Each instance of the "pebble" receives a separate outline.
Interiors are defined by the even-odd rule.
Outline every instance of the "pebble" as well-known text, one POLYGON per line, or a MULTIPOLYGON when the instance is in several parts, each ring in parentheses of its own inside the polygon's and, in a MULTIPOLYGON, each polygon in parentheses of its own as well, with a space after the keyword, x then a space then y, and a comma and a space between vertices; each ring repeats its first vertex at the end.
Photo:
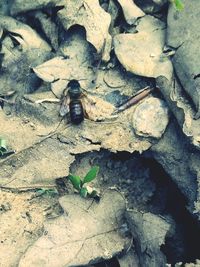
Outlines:
POLYGON ((140 136, 147 137, 160 138, 163 134, 166 128, 169 121, 169 114, 168 109, 164 101, 158 98, 153 97, 149 97, 149 98, 144 100, 141 104, 138 105, 133 115, 132 120, 132 125, 134 130, 136 134, 140 136))

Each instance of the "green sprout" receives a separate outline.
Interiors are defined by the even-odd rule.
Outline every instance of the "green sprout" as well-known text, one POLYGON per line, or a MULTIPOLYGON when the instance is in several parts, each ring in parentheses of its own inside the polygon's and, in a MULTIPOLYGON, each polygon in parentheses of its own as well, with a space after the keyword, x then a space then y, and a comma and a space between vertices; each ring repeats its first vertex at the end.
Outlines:
POLYGON ((76 175, 69 174, 68 178, 72 184, 74 188, 78 191, 81 196, 85 198, 87 197, 91 197, 95 198, 98 194, 97 195, 97 190, 94 189, 89 186, 86 186, 85 184, 90 182, 95 179, 99 171, 99 167, 97 166, 93 166, 85 176, 82 180, 81 177, 76 175))
POLYGON ((174 5, 177 10, 180 11, 184 9, 184 5, 181 0, 171 0, 171 1, 174 5))
POLYGON ((4 156, 4 155, 7 151, 7 149, 6 140, 2 138, 0 138, 0 157, 4 156))
POLYGON ((13 154, 14 153, 16 152, 13 150, 8 150, 7 146, 6 141, 5 139, 0 137, 0 157, 5 157, 13 154))

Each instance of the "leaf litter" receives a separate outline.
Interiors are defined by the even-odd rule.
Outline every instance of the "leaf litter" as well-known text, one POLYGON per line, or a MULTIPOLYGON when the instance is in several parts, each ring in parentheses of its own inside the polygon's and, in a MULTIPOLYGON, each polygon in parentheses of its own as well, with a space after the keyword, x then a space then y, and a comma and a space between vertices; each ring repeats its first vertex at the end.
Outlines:
MULTIPOLYGON (((156 141, 149 136, 145 137, 137 136, 132 126, 132 115, 137 107, 132 107, 115 117, 110 118, 116 106, 136 93, 140 89, 151 84, 151 80, 142 78, 137 75, 150 76, 136 71, 127 72, 123 67, 118 61, 118 54, 114 55, 112 49, 112 41, 116 32, 120 29, 115 25, 120 9, 113 0, 104 10, 97 0, 73 1, 58 1, 38 0, 33 2, 16 0, 11 7, 10 13, 14 17, 0 16, 1 53, 3 54, 0 92, 3 97, 13 90, 17 93, 10 98, 16 103, 12 106, 5 102, 0 112, 1 133, 16 153, 0 161, 1 167, 0 172, 2 177, 0 186, 4 193, 3 203, 8 193, 8 199, 16 198, 16 207, 22 200, 13 190, 28 191, 21 193, 25 199, 15 216, 21 216, 22 210, 27 209, 35 216, 38 211, 43 212, 46 204, 53 205, 46 194, 28 200, 29 190, 44 188, 55 188, 57 179, 66 177, 69 173, 72 164, 80 154, 93 151, 108 150, 112 152, 141 152, 150 148, 156 141), (92 120, 85 119, 81 125, 73 126, 66 117, 61 121, 59 114, 59 106, 63 96, 63 92, 71 78, 80 81, 81 87, 95 103, 95 109, 90 112, 92 120), (35 202, 35 209, 30 205, 28 201, 35 202), (41 208, 36 209, 40 204, 41 199, 41 208)), ((106 207, 102 208, 95 203, 90 209, 91 215, 87 222, 91 225, 91 229, 87 230, 88 238, 76 242, 80 243, 77 252, 72 254, 72 260, 76 260, 74 256, 78 254, 77 263, 86 264, 94 257, 88 250, 87 254, 88 258, 84 259, 85 243, 92 241, 91 247, 96 242, 100 242, 102 248, 96 256, 97 262, 100 257, 107 259, 123 250, 126 246, 125 238, 120 236, 117 228, 110 228, 115 221, 116 213, 121 218, 126 205, 120 194, 112 192, 106 195, 107 200, 106 207), (92 235, 100 216, 103 223, 105 219, 102 209, 107 217, 114 216, 108 220, 108 235, 101 240, 101 236, 96 232, 92 235), (112 237, 117 248, 110 243, 111 250, 107 251, 106 245, 112 237), (102 212, 95 218, 91 219, 98 209, 102 212), (113 205, 117 212, 113 214, 113 205), (112 202, 116 198, 116 203, 112 202)), ((48 248, 44 248, 44 255, 40 254, 38 258, 40 264, 52 257, 53 261, 58 260, 57 264, 65 262, 66 248, 62 239, 66 224, 67 214, 76 201, 81 206, 87 204, 72 194, 68 196, 72 199, 70 206, 66 206, 68 201, 66 196, 60 199, 60 203, 64 210, 64 215, 52 222, 48 221, 44 224, 53 235, 54 227, 59 230, 59 234, 51 237, 43 228, 44 218, 32 221, 38 227, 31 229, 20 220, 15 233, 13 239, 20 233, 18 242, 25 234, 31 235, 30 240, 23 241, 22 249, 14 248, 12 244, 7 244, 6 248, 10 248, 15 256, 4 260, 6 266, 18 262, 20 266, 34 265, 35 256, 29 256, 42 244, 45 239, 50 245, 49 236, 57 244, 53 249, 55 253, 49 255, 48 248), (62 247, 63 251, 62 258, 58 257, 57 245, 62 247), (60 230, 60 221, 64 223, 60 230)), ((135 8, 136 12, 132 18, 123 1, 118 1, 123 9, 125 20, 134 29, 137 19, 145 14, 132 4, 131 9, 135 8)), ((5 221, 10 219, 14 212, 13 208, 10 214, 5 215, 5 221)), ((8 237, 9 228, 5 228, 4 239, 8 237)), ((88 213, 82 208, 83 218, 88 217, 88 213)), ((73 220, 78 220, 74 217, 70 223, 74 228, 73 220)))

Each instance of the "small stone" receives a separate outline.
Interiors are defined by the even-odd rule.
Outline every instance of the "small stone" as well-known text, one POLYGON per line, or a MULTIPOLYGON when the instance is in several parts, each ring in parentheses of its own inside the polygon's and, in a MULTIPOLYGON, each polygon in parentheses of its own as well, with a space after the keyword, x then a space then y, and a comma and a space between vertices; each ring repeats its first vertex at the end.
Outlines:
POLYGON ((154 97, 150 97, 142 102, 143 103, 139 104, 135 111, 133 115, 132 121, 132 125, 137 135, 147 137, 160 138, 164 132, 168 123, 169 119, 169 116, 168 109, 164 101, 154 97))

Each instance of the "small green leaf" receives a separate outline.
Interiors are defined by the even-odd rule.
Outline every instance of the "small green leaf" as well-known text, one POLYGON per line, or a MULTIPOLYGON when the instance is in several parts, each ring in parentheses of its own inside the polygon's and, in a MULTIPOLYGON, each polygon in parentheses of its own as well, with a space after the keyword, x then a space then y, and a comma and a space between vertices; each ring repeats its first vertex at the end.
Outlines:
POLYGON ((92 167, 88 173, 86 175, 83 180, 83 184, 86 183, 90 182, 94 179, 95 179, 96 176, 99 170, 99 166, 95 166, 93 167, 92 167))
POLYGON ((7 150, 5 148, 1 147, 0 148, 0 156, 4 156, 5 155, 7 150))
POLYGON ((74 188, 78 190, 79 192, 81 188, 81 180, 79 176, 77 176, 70 174, 68 177, 68 178, 71 182, 74 188))
POLYGON ((4 152, 8 151, 3 147, 0 147, 0 151, 4 154, 4 152))
POLYGON ((80 191, 80 193, 81 197, 85 198, 85 196, 86 198, 88 193, 87 188, 82 187, 80 191))
POLYGON ((179 11, 183 10, 184 6, 184 5, 181 0, 175 0, 173 1, 175 6, 178 11, 179 11))
POLYGON ((46 193, 45 192, 45 190, 41 188, 39 189, 37 189, 36 192, 40 194, 46 193))
POLYGON ((6 141, 5 139, 1 139, 0 137, 0 149, 6 151, 7 150, 6 141))

